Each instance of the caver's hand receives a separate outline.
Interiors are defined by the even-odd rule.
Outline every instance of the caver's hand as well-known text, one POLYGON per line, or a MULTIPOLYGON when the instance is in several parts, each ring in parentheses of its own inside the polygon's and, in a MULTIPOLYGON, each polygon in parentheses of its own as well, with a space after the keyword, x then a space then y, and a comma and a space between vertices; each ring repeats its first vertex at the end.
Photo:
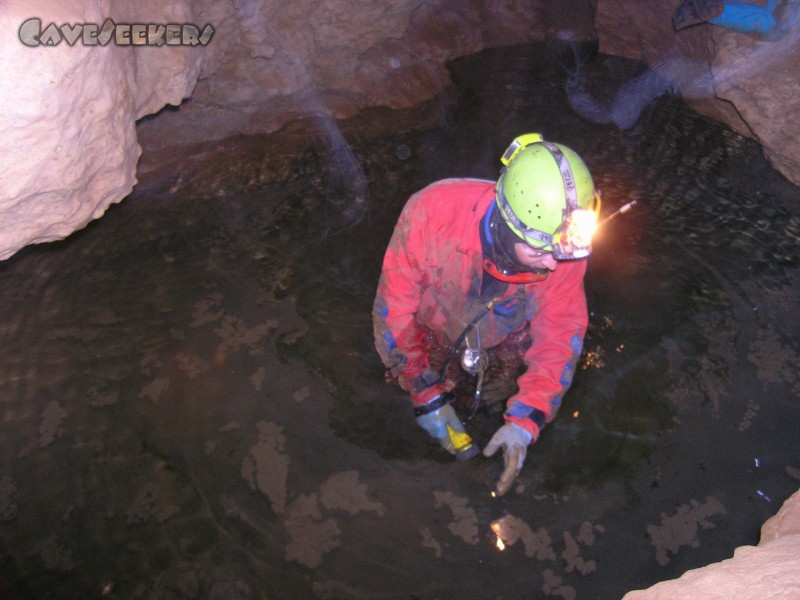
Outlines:
POLYGON ((496 495, 501 496, 508 492, 516 479, 524 463, 528 447, 533 437, 525 430, 514 423, 508 422, 498 429, 482 453, 488 457, 493 456, 499 448, 503 448, 504 462, 504 470, 496 486, 496 495))

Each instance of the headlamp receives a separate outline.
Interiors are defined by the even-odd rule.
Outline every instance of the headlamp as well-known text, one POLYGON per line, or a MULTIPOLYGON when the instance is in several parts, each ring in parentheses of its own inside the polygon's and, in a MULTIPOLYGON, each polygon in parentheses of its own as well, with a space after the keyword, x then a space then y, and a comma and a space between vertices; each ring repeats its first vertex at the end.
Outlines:
POLYGON ((571 260, 585 258, 591 254, 592 237, 597 228, 598 216, 601 204, 599 194, 595 194, 595 204, 594 209, 575 209, 569 213, 553 236, 552 247, 553 256, 557 260, 571 260))

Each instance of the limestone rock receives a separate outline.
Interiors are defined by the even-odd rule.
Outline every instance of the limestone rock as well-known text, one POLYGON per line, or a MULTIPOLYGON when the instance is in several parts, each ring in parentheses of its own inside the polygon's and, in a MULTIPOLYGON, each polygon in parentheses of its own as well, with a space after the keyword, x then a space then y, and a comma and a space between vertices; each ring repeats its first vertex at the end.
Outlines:
POLYGON ((169 155, 168 147, 204 143, 236 134, 274 133, 293 120, 315 115, 344 120, 366 107, 409 108, 443 93, 451 83, 445 62, 493 46, 542 41, 561 32, 574 39, 593 40, 592 13, 587 3, 570 1, 562 11, 547 10, 544 0, 494 0, 484 3, 437 0, 421 3, 410 0, 300 0, 291 4, 274 0, 234 1, 233 6, 205 1, 196 3, 205 21, 215 23, 217 40, 208 47, 197 88, 190 103, 182 107, 178 114, 163 115, 139 125, 139 137, 149 150, 169 155))
POLYGON ((800 490, 787 499, 778 513, 766 521, 762 526, 759 546, 763 546, 775 540, 790 536, 800 536, 800 490))
POLYGON ((5 259, 25 245, 61 239, 104 214, 109 205, 127 196, 136 182, 136 167, 140 152, 135 127, 136 120, 163 107, 167 103, 177 104, 192 93, 199 69, 200 47, 137 47, 117 45, 84 45, 80 39, 71 45, 63 38, 56 44, 31 46, 23 44, 19 36, 21 25, 34 16, 41 20, 39 32, 51 25, 91 23, 102 27, 108 17, 116 23, 191 23, 192 16, 187 4, 166 6, 158 2, 96 0, 84 2, 26 2, 15 0, 4 3, 0 24, 0 93, 0 139, 4 140, 0 149, 0 259, 5 259))
POLYGON ((716 51, 712 64, 712 75, 717 97, 733 104, 752 132, 761 144, 770 163, 794 183, 800 184, 800 122, 792 117, 800 108, 797 91, 800 86, 800 22, 788 35, 772 40, 765 40, 717 28, 713 32, 713 40, 716 51))
POLYGON ((780 511, 763 525, 761 540, 758 546, 744 546, 736 549, 733 558, 698 569, 688 571, 678 579, 662 582, 644 590, 632 591, 625 595, 623 600, 695 600, 699 598, 706 600, 751 600, 755 599, 792 600, 800 597, 800 512, 800 489, 784 503, 780 511))

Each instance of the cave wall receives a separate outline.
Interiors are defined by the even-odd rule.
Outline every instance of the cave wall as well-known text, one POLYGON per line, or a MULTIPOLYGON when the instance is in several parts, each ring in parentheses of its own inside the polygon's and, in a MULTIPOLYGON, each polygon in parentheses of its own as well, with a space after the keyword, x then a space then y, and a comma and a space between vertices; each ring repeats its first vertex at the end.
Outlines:
MULTIPOLYGON (((696 110, 728 124, 738 132, 758 139, 771 163, 793 182, 800 184, 800 122, 793 118, 798 101, 798 27, 777 39, 765 39, 705 24, 675 32, 671 22, 678 0, 642 3, 631 0, 568 0, 557 4, 546 0, 426 0, 299 0, 289 3, 272 0, 232 0, 223 4, 207 0, 181 0, 164 5, 153 0, 5 0, 0 18, 0 135, 0 261, 27 245, 61 239, 102 215, 109 205, 126 197, 150 164, 140 160, 143 145, 155 160, 179 156, 184 149, 237 134, 273 133, 294 119, 315 114, 338 119, 349 118, 365 107, 407 108, 439 94, 450 84, 446 61, 495 46, 543 41, 550 39, 598 40, 601 52, 642 60, 666 78, 696 110), (214 26, 213 36, 207 45, 165 47, 68 44, 28 47, 18 38, 21 24, 35 15, 46 24, 103 23, 108 17, 119 23, 187 23, 214 26), (180 106, 180 110, 162 110, 167 105, 180 106)), ((796 9, 798 0, 785 0, 796 9)))
MULTIPOLYGON (((754 138, 759 142, 772 165, 796 185, 800 184, 800 121, 793 116, 800 108, 797 91, 800 86, 800 1, 783 0, 775 14, 779 25, 772 34, 744 33, 705 22, 677 31, 673 30, 673 16, 681 0, 642 3, 636 0, 599 0, 595 16, 600 52, 641 60, 665 78, 673 82, 677 92, 698 112, 725 123, 740 134, 754 138)), ((766 5, 762 0, 752 0, 751 5, 766 5)))
POLYGON ((367 107, 408 108, 440 94, 451 82, 445 62, 492 47, 536 42, 564 32, 576 40, 594 40, 593 7, 591 0, 568 0, 558 10, 545 0, 431 0, 421 3, 408 0, 342 0, 283 2, 272 0, 236 0, 230 5, 194 0, 201 21, 215 24, 215 40, 205 50, 201 75, 190 102, 181 107, 180 113, 139 123, 139 134, 155 156, 171 155, 171 147, 203 143, 235 134, 272 133, 293 120, 314 114, 346 120, 367 107))
POLYGON ((301 116, 316 113, 343 119, 368 106, 408 107, 439 94, 449 82, 445 61, 493 46, 537 41, 564 29, 576 40, 593 37, 593 5, 587 0, 571 0, 556 11, 544 0, 477 0, 415 2, 410 0, 300 0, 289 3, 272 0, 235 0, 221 4, 208 0, 185 0, 164 4, 149 0, 7 0, 0 16, 0 96, 4 109, 0 115, 0 132, 5 142, 0 150, 0 257, 4 260, 26 245, 61 239, 102 215, 111 203, 120 201, 134 189, 142 140, 158 157, 175 156, 181 148, 238 133, 268 133, 301 116), (39 17, 42 30, 51 24, 104 23, 109 17, 119 24, 193 24, 202 30, 209 23, 215 28, 210 43, 193 46, 86 46, 80 42, 31 47, 20 42, 19 28, 30 17, 39 17), (136 122, 168 105, 178 105, 191 96, 179 111, 136 122))

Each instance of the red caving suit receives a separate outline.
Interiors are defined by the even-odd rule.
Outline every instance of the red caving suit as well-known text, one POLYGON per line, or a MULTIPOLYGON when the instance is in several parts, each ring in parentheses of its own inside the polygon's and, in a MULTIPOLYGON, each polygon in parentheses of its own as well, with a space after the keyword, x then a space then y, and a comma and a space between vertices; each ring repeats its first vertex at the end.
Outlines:
MULTIPOLYGON (((448 179, 430 185, 413 195, 402 211, 386 252, 373 310, 373 318, 376 347, 384 363, 403 389, 410 392, 413 406, 421 406, 452 388, 453 383, 437 381, 439 373, 430 368, 426 340, 432 333, 440 345, 451 346, 491 298, 480 299, 481 280, 484 275, 480 228, 482 219, 494 202, 494 183, 475 179, 448 179)), ((477 326, 482 348, 493 348, 511 333, 529 325, 532 343, 523 357, 528 370, 517 379, 519 391, 508 400, 504 418, 525 428, 536 441, 542 428, 553 419, 570 384, 581 352, 588 319, 583 282, 586 260, 563 261, 542 281, 526 284, 510 284, 477 326)))

